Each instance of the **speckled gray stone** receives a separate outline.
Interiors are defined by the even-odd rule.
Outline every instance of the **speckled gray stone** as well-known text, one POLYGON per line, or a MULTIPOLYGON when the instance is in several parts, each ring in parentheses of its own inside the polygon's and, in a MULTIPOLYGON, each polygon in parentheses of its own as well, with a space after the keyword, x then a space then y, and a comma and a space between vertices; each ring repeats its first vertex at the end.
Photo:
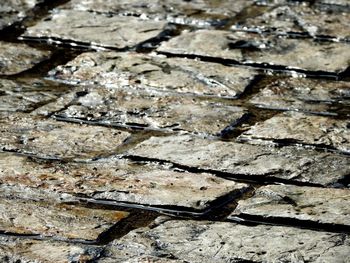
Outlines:
POLYGON ((345 153, 350 153, 350 137, 349 120, 335 119, 329 117, 308 115, 303 113, 291 112, 279 114, 265 121, 252 126, 249 130, 240 135, 237 139, 244 141, 261 144, 271 144, 286 141, 293 141, 291 142, 315 146, 322 148, 327 147, 333 148, 345 153))
POLYGON ((237 174, 246 179, 251 179, 264 181, 265 179, 276 180, 284 180, 311 183, 322 185, 331 185, 336 183, 340 180, 349 175, 349 157, 335 154, 318 152, 313 150, 290 147, 277 148, 213 140, 197 138, 186 135, 183 136, 153 137, 141 143, 134 148, 128 151, 127 155, 131 155, 145 158, 158 159, 178 164, 189 167, 193 167, 213 171, 224 172, 230 174, 234 177, 237 174))
POLYGON ((73 10, 56 10, 52 15, 39 22, 35 25, 28 28, 21 38, 42 39, 49 41, 59 41, 77 42, 74 44, 89 45, 96 48, 102 47, 121 48, 131 47, 156 37, 165 29, 166 22, 145 20, 141 18, 130 16, 112 16, 89 12, 73 10))
POLYGON ((183 93, 234 98, 238 97, 245 89, 257 73, 253 70, 245 68, 230 67, 215 63, 202 62, 195 60, 180 58, 167 58, 163 56, 141 54, 137 53, 97 52, 88 52, 80 55, 65 65, 58 67, 48 73, 51 79, 76 84, 98 84, 110 87, 127 86, 135 87, 138 89, 152 89, 183 93))
POLYGON ((265 218, 267 221, 269 218, 290 219, 296 219, 302 221, 326 224, 334 224, 350 226, 350 189, 337 189, 313 187, 304 187, 288 185, 268 185, 257 189, 253 197, 244 200, 240 200, 237 207, 230 217, 236 217, 245 218, 245 216, 256 216, 265 218))

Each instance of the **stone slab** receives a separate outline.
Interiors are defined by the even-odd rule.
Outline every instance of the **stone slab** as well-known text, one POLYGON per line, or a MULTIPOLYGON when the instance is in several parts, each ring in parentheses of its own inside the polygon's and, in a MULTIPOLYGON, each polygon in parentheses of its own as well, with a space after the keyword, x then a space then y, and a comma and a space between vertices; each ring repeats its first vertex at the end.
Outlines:
POLYGON ((127 212, 87 208, 65 204, 57 204, 17 199, 8 199, 0 198, 0 205, 1 212, 0 223, 0 231, 8 234, 31 235, 38 235, 44 237, 50 237, 68 239, 88 240, 92 241, 97 240, 99 236, 121 220, 128 216, 127 212))
POLYGON ((223 103, 215 103, 208 100, 203 100, 192 97, 174 95, 155 92, 138 92, 130 90, 93 87, 79 92, 85 94, 77 98, 75 102, 69 105, 62 110, 55 113, 56 118, 65 119, 81 122, 95 123, 109 126, 139 128, 148 130, 181 131, 189 132, 199 134, 219 134, 225 129, 235 125, 240 122, 247 113, 246 109, 241 107, 226 105, 223 103))
POLYGON ((343 111, 350 106, 350 83, 343 81, 327 81, 299 78, 286 78, 282 79, 278 79, 263 86, 263 89, 248 101, 258 107, 262 108, 282 110, 290 110, 310 112, 314 113, 336 115, 338 110, 343 111))
POLYGON ((79 262, 89 262, 97 260, 103 253, 103 248, 101 247, 89 245, 84 245, 76 243, 68 243, 44 240, 36 240, 16 238, 5 236, 0 236, 0 261, 8 263, 50 263, 54 262, 56 263, 79 262))
POLYGON ((247 189, 247 185, 228 180, 222 179, 206 173, 194 173, 174 171, 166 167, 148 164, 144 165, 135 164, 129 161, 111 158, 87 163, 66 163, 54 161, 48 161, 5 153, 0 153, 0 192, 9 192, 6 188, 16 187, 22 189, 22 193, 28 193, 27 199, 31 196, 38 200, 40 195, 35 196, 31 191, 43 190, 41 196, 46 197, 45 192, 54 192, 61 197, 66 195, 86 198, 90 200, 103 200, 148 206, 179 207, 196 210, 208 209, 215 200, 224 196, 239 196, 247 189))
POLYGON ((249 130, 240 135, 237 139, 244 141, 248 141, 254 143, 268 144, 288 142, 310 145, 322 148, 331 148, 346 153, 350 153, 350 137, 349 122, 348 120, 336 119, 330 117, 309 115, 303 113, 291 112, 287 112, 285 113, 279 114, 265 121, 252 126, 249 130))
POLYGON ((73 0, 61 8, 89 11, 92 11, 111 14, 128 15, 140 16, 148 19, 157 20, 166 20, 173 23, 201 26, 206 26, 215 25, 225 22, 222 20, 225 20, 235 16, 246 7, 254 2, 250 0, 243 0, 215 1, 197 0, 193 1, 175 0, 147 0, 149 1, 141 0, 125 0, 119 1, 107 0, 99 0, 95 1, 89 0, 85 0, 81 1, 77 0, 73 0))
POLYGON ((245 218, 245 216, 255 216, 262 217, 267 220, 271 218, 288 219, 293 219, 316 223, 341 225, 349 227, 350 223, 349 212, 350 204, 350 189, 337 189, 313 187, 304 187, 288 185, 268 185, 257 189, 252 197, 238 202, 238 206, 229 218, 236 217, 245 218))
POLYGON ((13 43, 9 43, 0 41, 0 75, 10 75, 17 74, 30 69, 37 64, 49 58, 50 56, 50 52, 36 49, 24 44, 13 43))
POLYGON ((113 16, 89 12, 73 10, 56 10, 52 15, 39 22, 35 25, 28 28, 22 36, 24 38, 45 39, 48 41, 64 41, 70 43, 72 42, 79 45, 88 45, 94 47, 118 48, 119 49, 135 46, 143 42, 159 36, 165 30, 166 22, 158 21, 145 20, 141 18, 130 16, 113 16))
POLYGON ((55 85, 55 83, 48 83, 44 81, 38 80, 20 81, 16 81, 1 79, 0 82, 0 111, 7 111, 12 112, 16 111, 25 112, 30 112, 40 107, 57 99, 66 92, 68 91, 68 88, 61 85, 55 85))
POLYGON ((350 261, 350 240, 348 235, 337 233, 315 231, 289 227, 260 225, 254 226, 247 226, 224 222, 191 221, 171 220, 149 228, 134 230, 122 238, 113 242, 106 250, 106 256, 101 258, 98 262, 121 262, 142 256, 151 256, 165 259, 169 258, 181 261, 197 263, 226 262, 340 262, 344 263, 350 261))
POLYGON ((15 113, 13 114, 3 114, 0 119, 0 149, 7 151, 13 151, 38 156, 42 158, 57 159, 92 159, 101 156, 115 154, 118 149, 129 136, 128 132, 121 131, 104 127, 99 127, 76 124, 60 122, 50 119, 26 115, 26 114, 15 113))
POLYGON ((266 179, 275 180, 286 180, 292 182, 298 182, 318 184, 323 186, 335 184, 340 180, 349 175, 349 157, 340 155, 293 147, 289 147, 277 148, 213 140, 204 139, 192 137, 188 135, 182 136, 153 137, 141 143, 134 148, 128 151, 127 155, 135 156, 166 161, 189 167, 232 174, 233 178, 240 174, 242 178, 263 181, 266 179))
POLYGON ((302 34, 306 34, 312 37, 322 37, 326 36, 341 40, 350 40, 350 34, 349 30, 350 26, 350 14, 349 12, 325 10, 318 9, 303 5, 276 5, 260 15, 247 19, 242 23, 232 26, 233 29, 252 31, 259 31, 257 32, 265 31, 280 34, 289 34, 293 33, 302 34))
POLYGON ((348 51, 349 47, 349 43, 322 42, 318 42, 308 39, 293 39, 282 36, 267 34, 261 34, 245 32, 233 32, 217 30, 199 30, 197 31, 185 31, 180 35, 162 43, 158 50, 159 52, 184 55, 203 56, 234 60, 244 64, 255 65, 270 67, 283 66, 290 70, 296 69, 300 69, 308 71, 321 71, 329 73, 340 73, 346 70, 349 66, 349 62, 350 56, 348 51))
POLYGON ((55 80, 62 81, 74 84, 96 84, 105 85, 109 87, 128 86, 137 87, 137 89, 153 89, 174 92, 223 97, 235 98, 242 94, 257 73, 255 71, 245 68, 240 68, 230 67, 215 63, 203 62, 182 58, 167 58, 163 56, 151 55, 136 53, 100 52, 87 52, 80 55, 65 65, 59 66, 55 69, 49 72, 49 77, 55 80))

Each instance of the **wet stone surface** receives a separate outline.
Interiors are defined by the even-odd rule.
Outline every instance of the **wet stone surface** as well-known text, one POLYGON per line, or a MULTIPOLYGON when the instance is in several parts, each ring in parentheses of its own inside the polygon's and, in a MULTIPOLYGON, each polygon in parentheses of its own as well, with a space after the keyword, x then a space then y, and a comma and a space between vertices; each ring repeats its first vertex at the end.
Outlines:
POLYGON ((241 107, 225 105, 221 103, 212 103, 207 100, 202 100, 192 97, 183 97, 154 92, 138 92, 129 90, 92 87, 79 92, 86 94, 79 97, 64 110, 56 112, 55 116, 61 119, 66 119, 115 126, 140 128, 154 130, 177 131, 184 131, 202 134, 218 134, 225 129, 240 122, 240 120, 248 113, 245 109, 241 107))
POLYGON ((66 42, 70 43, 73 42, 77 45, 90 46, 97 48, 100 47, 106 47, 122 49, 127 47, 131 47, 156 37, 164 31, 166 23, 159 21, 151 21, 131 16, 111 16, 103 14, 82 11, 70 10, 56 10, 51 16, 28 28, 21 38, 52 41, 59 43, 66 42))
POLYGON ((246 32, 233 32, 218 30, 199 30, 191 32, 186 31, 179 36, 173 38, 167 42, 163 42, 161 46, 157 49, 159 52, 183 55, 206 56, 234 60, 246 64, 257 64, 268 67, 282 66, 288 69, 300 69, 308 71, 320 71, 332 73, 340 73, 346 70, 349 66, 349 56, 347 51, 350 45, 346 43, 324 42, 318 42, 308 39, 293 39, 275 35, 250 33, 246 32))
POLYGON ((318 152, 313 150, 301 149, 290 147, 277 148, 211 140, 197 138, 186 135, 184 136, 153 137, 138 145, 126 154, 146 158, 162 160, 188 167, 192 167, 207 170, 227 173, 234 177, 240 175, 241 178, 261 181, 268 180, 284 180, 317 184, 322 185, 331 185, 336 183, 345 177, 349 174, 349 159, 345 156, 335 154, 318 152))
POLYGON ((253 197, 239 201, 238 206, 229 218, 233 218, 237 216, 241 218, 245 218, 245 216, 254 217, 262 217, 266 219, 271 218, 288 219, 292 218, 304 221, 314 222, 324 224, 336 224, 345 226, 349 226, 350 222, 349 213, 350 189, 336 189, 312 187, 304 187, 288 185, 271 185, 264 186, 256 190, 253 197))
POLYGON ((26 70, 30 69, 37 64, 49 58, 51 53, 48 51, 42 51, 24 44, 7 43, 0 40, 0 75, 10 75, 17 74, 26 70))
POLYGON ((42 158, 55 159, 69 159, 73 158, 78 159, 92 159, 100 156, 115 154, 118 149, 129 136, 128 132, 121 131, 107 128, 60 122, 50 119, 46 119, 39 117, 32 117, 25 114, 15 113, 17 114, 5 114, 1 115, 0 136, 0 149, 7 151, 13 151, 38 156, 42 158))
POLYGON ((335 149, 341 152, 349 154, 350 152, 350 139, 349 120, 334 119, 329 117, 308 115, 307 114, 292 112, 289 112, 277 115, 261 123, 258 123, 249 130, 238 137, 238 140, 261 144, 276 143, 281 143, 288 142, 304 144, 318 147, 335 149))
POLYGON ((182 93, 235 98, 242 94, 255 76, 255 71, 249 69, 224 66, 216 63, 207 63, 194 60, 178 58, 168 58, 161 56, 133 53, 101 52, 88 52, 80 55, 72 61, 49 72, 50 78, 60 81, 76 84, 93 84, 98 83, 109 87, 128 86, 134 87, 138 89, 154 89, 182 93))
POLYGON ((326 262, 330 261, 343 262, 349 261, 350 243, 348 235, 314 231, 289 227, 260 225, 256 226, 246 226, 223 222, 192 221, 170 220, 155 227, 142 229, 133 231, 119 240, 115 241, 108 247, 106 252, 107 258, 101 258, 98 262, 110 262, 121 261, 135 257, 148 255, 165 259, 170 258, 187 262, 231 262, 240 262, 244 261, 255 262, 326 262))
MULTIPOLYGON (((247 189, 247 185, 219 178, 209 174, 182 172, 171 170, 166 167, 149 164, 142 165, 123 160, 112 158, 86 163, 73 163, 55 162, 37 159, 5 153, 0 153, 0 185, 13 186, 20 185, 23 191, 38 199, 41 193, 34 195, 30 191, 41 190, 48 192, 54 192, 63 197, 67 195, 91 199, 91 201, 105 200, 150 206, 179 207, 196 210, 202 210, 208 208, 218 198, 225 196, 239 196, 247 189)), ((44 191, 41 198, 46 198, 44 191)))
POLYGON ((299 78, 286 78, 270 82, 264 86, 262 90, 251 98, 249 102, 261 108, 283 110, 292 110, 310 112, 328 115, 336 115, 336 111, 341 108, 344 114, 348 114, 345 109, 349 110, 350 102, 350 83, 342 81, 324 81, 299 78))

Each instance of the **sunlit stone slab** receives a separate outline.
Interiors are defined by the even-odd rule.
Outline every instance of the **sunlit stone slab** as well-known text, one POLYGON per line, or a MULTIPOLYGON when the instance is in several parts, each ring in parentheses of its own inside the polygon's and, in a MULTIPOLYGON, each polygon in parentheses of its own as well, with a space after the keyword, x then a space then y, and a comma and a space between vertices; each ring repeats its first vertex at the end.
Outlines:
POLYGON ((285 180, 323 185, 331 185, 348 176, 350 169, 348 157, 335 154, 314 151, 314 150, 291 147, 276 148, 270 147, 203 139, 189 136, 170 136, 166 137, 153 137, 141 143, 126 154, 140 157, 167 161, 185 166, 232 174, 232 176, 241 175, 242 178, 263 181, 266 179, 275 180, 285 180))
POLYGON ((131 16, 112 16, 104 14, 73 10, 56 10, 52 15, 39 22, 35 25, 28 28, 22 36, 24 38, 44 39, 49 40, 71 42, 75 42, 75 44, 88 45, 99 47, 124 48, 131 47, 156 37, 165 29, 166 22, 146 20, 131 16))

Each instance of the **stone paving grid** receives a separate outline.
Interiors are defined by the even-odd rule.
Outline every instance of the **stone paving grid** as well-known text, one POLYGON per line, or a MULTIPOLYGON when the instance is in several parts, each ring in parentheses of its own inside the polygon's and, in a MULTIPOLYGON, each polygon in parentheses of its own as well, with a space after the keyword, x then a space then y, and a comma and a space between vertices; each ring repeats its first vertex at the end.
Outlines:
POLYGON ((349 37, 350 11, 348 2, 343 0, 293 1, 284 0, 262 1, 241 0, 217 1, 200 0, 190 1, 134 1, 70 0, 63 4, 59 1, 10 0, 0 6, 0 40, 0 261, 11 262, 240 262, 350 262, 349 185, 350 165, 349 156, 350 130, 349 37), (78 45, 86 48, 73 51, 78 45))

